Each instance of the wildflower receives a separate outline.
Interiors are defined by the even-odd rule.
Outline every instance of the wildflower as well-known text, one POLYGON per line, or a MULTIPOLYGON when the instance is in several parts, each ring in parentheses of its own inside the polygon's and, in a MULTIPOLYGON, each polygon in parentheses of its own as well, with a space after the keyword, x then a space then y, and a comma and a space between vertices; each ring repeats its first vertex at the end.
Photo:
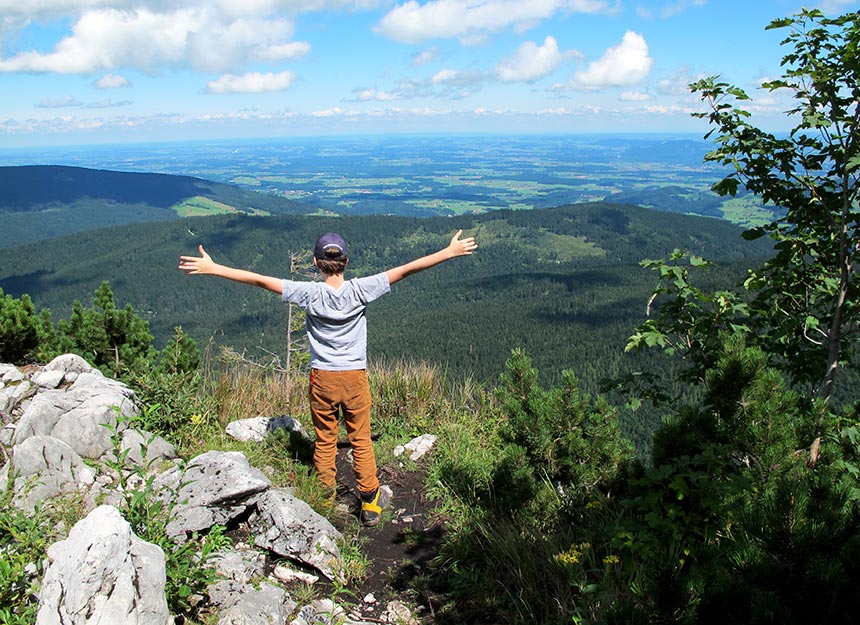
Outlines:
POLYGON ((576 546, 572 546, 571 548, 564 552, 558 554, 554 556, 554 560, 559 563, 566 566, 571 566, 580 562, 582 553, 576 546))

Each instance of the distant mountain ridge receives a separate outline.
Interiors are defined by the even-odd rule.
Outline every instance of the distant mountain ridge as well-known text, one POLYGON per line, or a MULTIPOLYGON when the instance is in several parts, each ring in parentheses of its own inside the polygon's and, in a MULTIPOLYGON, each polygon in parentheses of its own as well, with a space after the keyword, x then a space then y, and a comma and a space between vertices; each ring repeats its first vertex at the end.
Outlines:
POLYGON ((112 225, 177 219, 181 217, 232 212, 262 215, 285 215, 306 214, 316 211, 313 207, 278 196, 249 191, 236 186, 188 176, 103 170, 67 166, 32 165, 24 166, 0 167, 0 248, 112 225))

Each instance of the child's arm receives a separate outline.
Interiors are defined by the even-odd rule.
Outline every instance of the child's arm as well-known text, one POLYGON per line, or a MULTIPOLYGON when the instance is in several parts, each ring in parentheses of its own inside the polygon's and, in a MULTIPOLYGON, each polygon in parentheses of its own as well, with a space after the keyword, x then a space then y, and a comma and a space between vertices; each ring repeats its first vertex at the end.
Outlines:
POLYGON ((404 265, 390 269, 385 272, 388 278, 389 284, 393 284, 409 276, 439 264, 453 258, 466 255, 471 255, 478 246, 473 237, 459 239, 463 232, 461 228, 453 237, 447 247, 434 253, 412 261, 404 265))
POLYGON ((203 246, 199 244, 200 257, 186 256, 180 256, 179 269, 188 275, 212 275, 242 283, 263 288, 279 294, 282 293, 283 283, 282 279, 263 275, 248 271, 229 267, 215 263, 209 255, 204 251, 203 246))

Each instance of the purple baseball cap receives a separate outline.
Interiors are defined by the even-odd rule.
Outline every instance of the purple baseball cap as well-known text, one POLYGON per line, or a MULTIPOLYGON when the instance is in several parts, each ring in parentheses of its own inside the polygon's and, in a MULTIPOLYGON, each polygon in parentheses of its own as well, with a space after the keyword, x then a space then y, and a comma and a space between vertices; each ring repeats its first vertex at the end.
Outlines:
POLYGON ((315 259, 328 260, 342 261, 347 260, 347 247, 343 238, 338 233, 329 232, 321 235, 317 241, 314 252, 315 259))

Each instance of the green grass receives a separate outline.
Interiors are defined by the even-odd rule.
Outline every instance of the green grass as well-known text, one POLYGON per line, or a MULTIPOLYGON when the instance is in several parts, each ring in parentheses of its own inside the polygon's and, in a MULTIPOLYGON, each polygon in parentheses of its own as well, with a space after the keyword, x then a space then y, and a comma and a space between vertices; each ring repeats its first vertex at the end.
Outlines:
MULTIPOLYGON (((173 206, 173 210, 181 217, 197 217, 226 214, 237 213, 241 212, 234 207, 202 196, 196 196, 187 199, 173 206)), ((253 214, 260 215, 268 215, 265 211, 256 210, 253 214)))
POLYGON ((761 200, 754 196, 748 195, 743 197, 730 198, 726 199, 722 203, 722 209, 724 218, 728 221, 740 226, 750 228, 764 225, 769 223, 775 218, 772 209, 762 205, 761 200))

